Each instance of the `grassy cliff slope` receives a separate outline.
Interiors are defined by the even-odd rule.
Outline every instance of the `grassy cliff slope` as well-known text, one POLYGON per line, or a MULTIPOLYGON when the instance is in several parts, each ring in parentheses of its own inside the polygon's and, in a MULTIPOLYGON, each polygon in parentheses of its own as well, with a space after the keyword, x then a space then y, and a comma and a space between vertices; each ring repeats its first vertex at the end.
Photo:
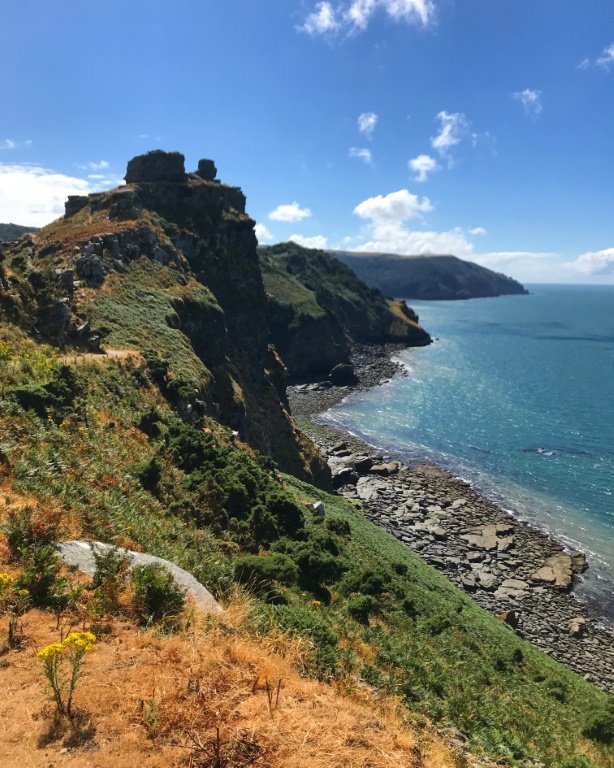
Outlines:
POLYGON ((417 316, 401 302, 388 299, 378 290, 370 288, 342 263, 324 251, 303 248, 293 242, 258 249, 266 292, 268 296, 271 337, 293 377, 326 375, 336 364, 348 361, 351 341, 380 343, 390 341, 402 342, 410 346, 423 346, 430 343, 430 336, 419 326, 417 316))

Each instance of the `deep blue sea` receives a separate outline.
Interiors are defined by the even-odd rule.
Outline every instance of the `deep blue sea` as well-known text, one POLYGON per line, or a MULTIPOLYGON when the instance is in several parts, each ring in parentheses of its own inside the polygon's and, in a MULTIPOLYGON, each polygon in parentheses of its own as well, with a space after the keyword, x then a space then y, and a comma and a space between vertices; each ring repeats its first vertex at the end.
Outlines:
POLYGON ((602 612, 614 618, 614 286, 539 286, 529 286, 530 295, 443 302, 409 302, 419 314, 421 323, 436 340, 430 347, 403 351, 400 357, 410 374, 370 391, 352 395, 324 416, 376 446, 413 462, 427 459, 461 476, 502 506, 588 553, 590 568, 576 592, 580 598, 597 602, 602 612))

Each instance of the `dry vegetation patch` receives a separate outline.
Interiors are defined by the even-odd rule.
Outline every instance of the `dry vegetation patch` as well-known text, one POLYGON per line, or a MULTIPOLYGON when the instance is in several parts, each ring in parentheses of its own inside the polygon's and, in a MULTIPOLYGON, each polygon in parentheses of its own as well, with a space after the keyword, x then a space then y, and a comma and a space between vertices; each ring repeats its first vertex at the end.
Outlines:
POLYGON ((451 755, 437 740, 410 732, 397 702, 362 688, 345 694, 330 685, 301 678, 294 664, 303 652, 300 641, 285 641, 283 654, 272 650, 273 639, 255 642, 233 625, 233 610, 220 621, 210 619, 188 633, 165 636, 152 631, 140 632, 128 620, 114 619, 98 625, 99 640, 86 661, 75 697, 75 720, 57 720, 47 695, 36 650, 59 639, 54 616, 33 609, 22 620, 23 648, 4 654, 0 659, 0 766, 96 768, 126 768, 144 764, 151 767, 292 766, 296 768, 423 766, 431 768, 455 765, 451 755))

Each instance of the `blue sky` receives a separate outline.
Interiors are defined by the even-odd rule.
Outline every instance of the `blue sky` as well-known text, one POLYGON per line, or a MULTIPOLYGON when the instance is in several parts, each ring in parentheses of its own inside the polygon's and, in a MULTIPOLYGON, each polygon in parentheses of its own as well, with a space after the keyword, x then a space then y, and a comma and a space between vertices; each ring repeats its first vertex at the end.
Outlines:
POLYGON ((186 0, 107 0, 103 3, 23 1, 0 8, 0 220, 41 225, 62 213, 65 195, 119 184, 128 158, 153 148, 184 151, 188 170, 203 156, 215 159, 222 181, 243 186, 262 243, 292 238, 309 245, 404 253, 452 252, 530 282, 614 282, 614 187, 612 183, 614 119, 614 3, 610 0, 241 0, 190 2, 186 0))

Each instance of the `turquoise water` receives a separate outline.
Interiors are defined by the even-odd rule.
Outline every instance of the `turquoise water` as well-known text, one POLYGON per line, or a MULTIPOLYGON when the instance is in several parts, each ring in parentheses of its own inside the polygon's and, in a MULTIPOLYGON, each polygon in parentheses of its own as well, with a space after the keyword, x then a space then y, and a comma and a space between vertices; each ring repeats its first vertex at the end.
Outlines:
POLYGON ((411 302, 426 329, 437 339, 430 347, 402 352, 400 356, 410 375, 370 391, 353 395, 326 414, 326 419, 339 424, 377 446, 415 462, 428 459, 466 479, 504 507, 546 529, 587 553, 591 565, 576 593, 582 598, 597 602, 603 612, 614 617, 614 286, 530 286, 531 295, 452 302, 411 302))

